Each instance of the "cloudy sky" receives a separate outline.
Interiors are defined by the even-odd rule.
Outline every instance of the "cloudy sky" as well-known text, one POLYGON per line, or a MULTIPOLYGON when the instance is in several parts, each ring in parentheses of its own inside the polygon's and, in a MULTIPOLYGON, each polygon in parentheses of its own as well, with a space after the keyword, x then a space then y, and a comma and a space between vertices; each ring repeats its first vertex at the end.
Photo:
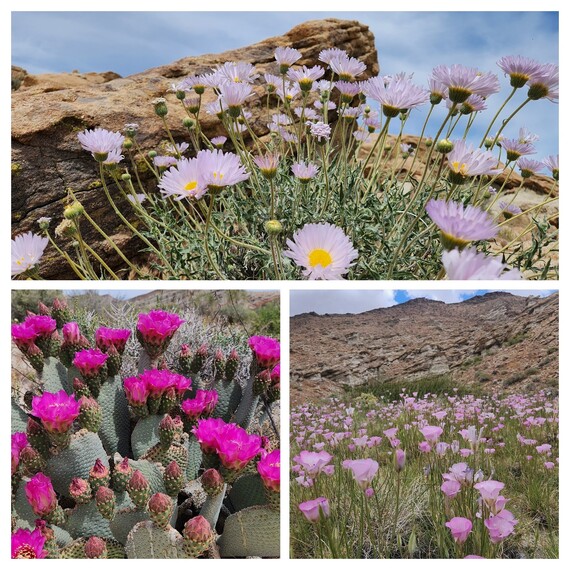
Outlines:
MULTIPOLYGON (((283 34, 295 25, 307 20, 328 17, 356 19, 369 26, 375 35, 382 75, 414 71, 414 80, 423 85, 435 65, 458 63, 500 73, 495 63, 503 55, 523 55, 544 62, 558 63, 558 16, 556 12, 181 12, 12 12, 12 63, 23 67, 32 73, 72 71, 76 69, 81 72, 110 70, 126 75, 137 72, 187 56, 219 52, 253 43, 270 36, 283 34)), ((532 103, 504 134, 515 137, 520 126, 525 126, 541 137, 536 158, 558 153, 558 106, 546 100, 532 103)), ((490 99, 486 116, 491 117, 508 92, 508 81, 502 78, 504 91, 490 99)), ((411 117, 406 129, 409 133, 419 133, 425 114, 420 111, 411 117)), ((484 129, 483 121, 478 121, 472 134, 480 136, 484 129)), ((519 93, 508 110, 514 109, 523 99, 523 93, 519 93)))
MULTIPOLYGON (((406 302, 415 298, 426 298, 451 303, 457 303, 471 298, 478 295, 484 295, 490 291, 484 290, 380 290, 376 291, 372 290, 306 290, 302 291, 291 291, 290 304, 290 312, 291 316, 313 311, 319 314, 326 314, 359 313, 383 307, 387 307, 406 302)), ((528 291, 520 290, 514 291, 507 291, 515 295, 526 296, 532 295, 541 296, 547 296, 553 293, 553 290, 528 291)))

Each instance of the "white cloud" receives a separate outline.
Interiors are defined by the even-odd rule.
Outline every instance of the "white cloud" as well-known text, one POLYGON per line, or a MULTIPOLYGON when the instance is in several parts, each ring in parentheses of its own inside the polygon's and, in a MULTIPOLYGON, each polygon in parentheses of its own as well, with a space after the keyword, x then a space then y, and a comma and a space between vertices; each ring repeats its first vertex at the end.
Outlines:
POLYGON ((345 290, 341 291, 335 290, 307 290, 303 291, 290 291, 290 312, 291 316, 309 312, 315 312, 319 314, 334 314, 359 313, 382 307, 388 307, 397 304, 395 297, 396 292, 392 290, 367 291, 355 290, 345 290))
POLYGON ((408 299, 424 298, 449 303, 458 303, 474 295, 476 291, 454 290, 408 290, 405 292, 408 299))

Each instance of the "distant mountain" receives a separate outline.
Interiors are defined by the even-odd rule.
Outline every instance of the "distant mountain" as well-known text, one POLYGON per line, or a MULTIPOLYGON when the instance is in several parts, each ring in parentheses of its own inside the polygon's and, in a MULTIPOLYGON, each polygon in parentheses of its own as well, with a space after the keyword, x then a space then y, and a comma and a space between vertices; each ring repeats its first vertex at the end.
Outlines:
POLYGON ((290 318, 291 363, 290 368, 292 405, 343 392, 344 387, 376 382, 416 380, 441 375, 448 375, 459 385, 475 384, 505 390, 530 391, 542 388, 558 390, 559 320, 558 293, 545 297, 521 297, 502 292, 494 292, 459 303, 451 304, 425 299, 415 299, 403 304, 357 314, 329 315, 303 314, 290 318))

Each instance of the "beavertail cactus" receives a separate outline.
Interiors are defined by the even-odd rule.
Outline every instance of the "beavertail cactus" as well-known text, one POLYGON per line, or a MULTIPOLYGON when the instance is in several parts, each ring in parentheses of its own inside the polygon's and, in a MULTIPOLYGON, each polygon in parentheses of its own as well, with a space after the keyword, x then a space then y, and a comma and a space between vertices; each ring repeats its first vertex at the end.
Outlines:
POLYGON ((208 343, 191 339, 181 346, 171 346, 183 333, 184 317, 159 310, 140 315, 134 329, 97 327, 91 342, 65 304, 59 301, 52 307, 41 306, 41 315, 30 314, 23 323, 11 326, 14 342, 38 373, 37 387, 25 396, 23 408, 12 400, 11 482, 12 486, 12 553, 15 558, 193 558, 206 555, 217 539, 229 556, 276 556, 279 493, 279 451, 268 448, 271 425, 262 423, 279 391, 275 373, 278 368, 279 342, 265 337, 252 337, 249 342, 253 363, 248 362, 246 341, 236 345, 235 334, 226 340, 216 337, 216 350, 211 353, 208 343), (137 352, 128 346, 139 341, 139 364, 130 363, 131 375, 122 373, 125 363, 137 352), (245 518, 232 519, 241 512, 245 518))

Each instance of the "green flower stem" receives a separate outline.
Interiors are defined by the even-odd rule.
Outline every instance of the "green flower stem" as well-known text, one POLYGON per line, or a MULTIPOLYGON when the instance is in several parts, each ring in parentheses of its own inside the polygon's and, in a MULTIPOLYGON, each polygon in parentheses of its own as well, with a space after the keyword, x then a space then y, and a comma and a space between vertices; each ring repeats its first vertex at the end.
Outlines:
POLYGON ((496 135, 490 148, 491 151, 498 141, 501 134, 505 128, 518 112, 524 108, 532 99, 528 98, 522 103, 503 121, 501 126, 496 135))
POLYGON ((321 152, 322 166, 324 174, 325 179, 326 195, 324 204, 322 209, 319 215, 323 215, 326 211, 329 203, 330 195, 330 187, 328 173, 328 160, 326 160, 324 144, 320 146, 321 152))
POLYGON ((273 261, 275 278, 277 280, 281 280, 281 277, 279 269, 279 264, 277 250, 275 236, 270 236, 270 240, 271 253, 273 261))
POLYGON ((421 144, 430 118, 435 107, 435 105, 431 103, 429 111, 423 124, 422 128, 414 156, 409 172, 412 173, 415 165, 416 160, 419 154, 419 149, 421 144))
POLYGON ((73 220, 74 227, 75 225, 79 254, 79 258, 83 260, 83 265, 87 274, 93 279, 95 280, 99 279, 93 268, 90 261, 86 250, 84 241, 82 237, 79 224, 77 218, 73 220))
POLYGON ((52 245, 65 260, 67 261, 71 268, 80 280, 87 280, 89 276, 87 276, 80 271, 80 266, 73 261, 66 252, 60 249, 51 236, 47 231, 46 235, 52 245))
POLYGON ((110 275, 114 280, 120 280, 120 279, 110 268, 96 252, 86 243, 85 244, 86 249, 90 252, 101 265, 110 275))
MULTIPOLYGON (((515 94, 518 88, 514 87, 510 94, 503 103, 491 121, 479 145, 480 148, 484 145, 485 141, 489 134, 494 124, 505 107, 515 94)), ((494 142, 493 145, 494 147, 494 142)))
POLYGON ((173 152, 176 156, 177 159, 183 158, 182 157, 180 153, 177 149, 177 147, 171 132, 168 126, 165 116, 161 116, 162 121, 169 140, 173 147, 173 152))
POLYGON ((214 261, 212 257, 209 249, 208 238, 208 234, 214 201, 214 197, 215 196, 211 195, 206 219, 204 229, 204 239, 203 239, 206 255, 211 266, 214 271, 220 280, 225 280, 225 278, 218 268, 214 261))
POLYGON ((175 272, 170 263, 164 257, 159 250, 128 221, 119 210, 111 196, 105 180, 105 175, 103 165, 104 164, 100 163, 100 175, 106 197, 115 212, 124 224, 152 250, 157 254, 166 265, 173 276, 175 272))
MULTIPOLYGON (((145 154, 140 146, 136 141, 136 139, 133 139, 133 142, 137 151, 139 152, 148 169, 152 172, 157 179, 158 180, 160 180, 160 177, 156 171, 153 164, 148 161, 145 155, 145 154)), ((139 183, 140 185, 140 181, 139 179, 139 183)), ((138 179, 138 174, 137 177, 138 179)), ((142 189, 142 184, 141 187, 142 189)))

